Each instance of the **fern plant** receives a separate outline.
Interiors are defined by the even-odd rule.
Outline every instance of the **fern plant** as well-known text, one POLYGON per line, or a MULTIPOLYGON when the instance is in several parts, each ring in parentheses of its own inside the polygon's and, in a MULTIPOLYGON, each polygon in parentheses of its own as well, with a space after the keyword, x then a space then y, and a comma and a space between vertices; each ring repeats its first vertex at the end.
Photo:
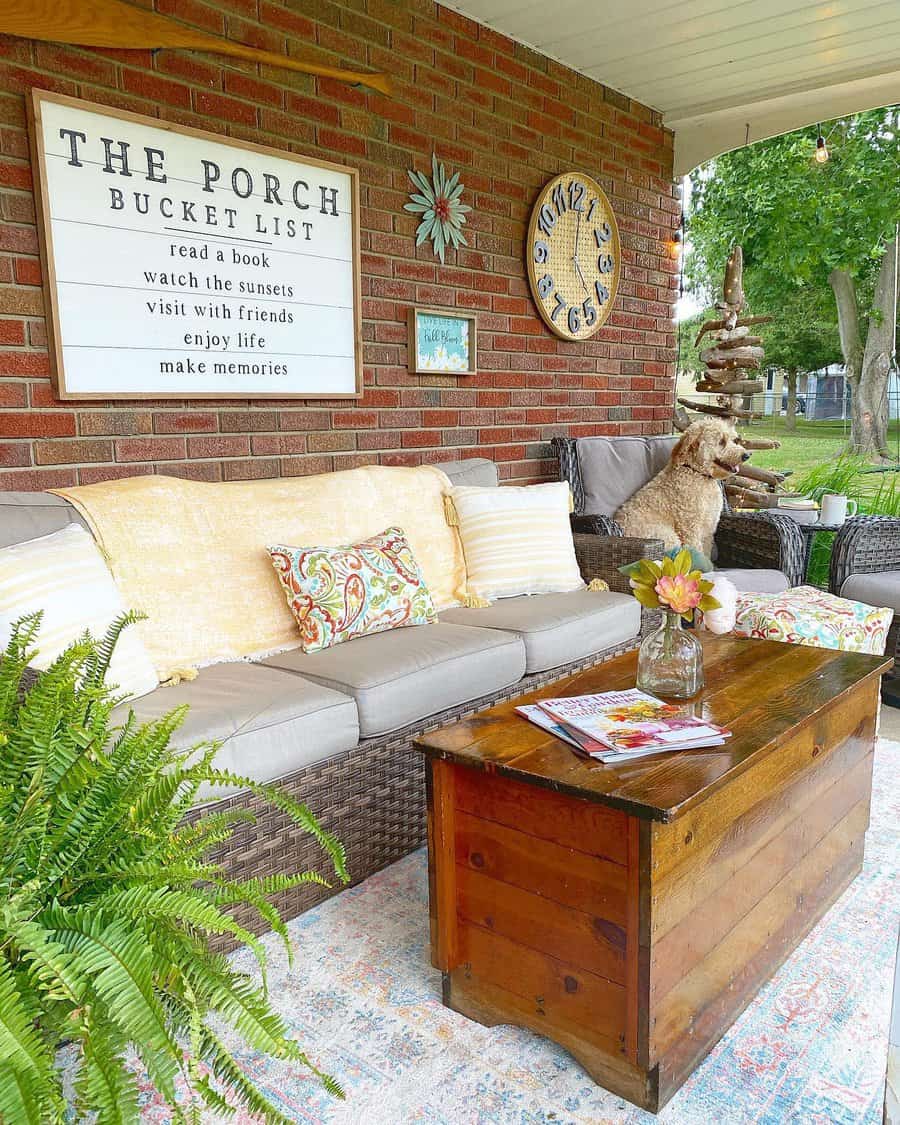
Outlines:
POLYGON ((132 714, 117 728, 110 715, 121 699, 104 682, 117 637, 135 616, 118 619, 101 643, 86 637, 68 649, 26 689, 22 686, 41 618, 35 614, 18 621, 0 664, 0 1120, 6 1125, 41 1125, 90 1114, 100 1124, 138 1120, 138 1088, 124 1056, 131 1046, 176 1121, 198 1121, 203 1106, 230 1117, 238 1106, 270 1123, 287 1120, 242 1071, 220 1037, 222 1023, 229 1024, 254 1048, 307 1066, 338 1097, 341 1088, 312 1065, 267 1001, 263 946, 228 914, 234 904, 251 904, 291 950, 286 927, 268 898, 300 883, 325 881, 313 871, 235 882, 209 856, 249 814, 238 811, 217 812, 186 822, 201 783, 237 785, 265 796, 318 841, 339 879, 347 881, 343 846, 322 829, 308 809, 275 789, 214 767, 215 744, 180 753, 169 744, 187 709, 176 709, 162 719, 139 726, 132 714), (262 988, 209 947, 212 935, 230 935, 252 947, 263 972, 262 988), (56 1052, 66 1041, 78 1049, 74 1106, 67 1106, 56 1052), (175 1097, 179 1074, 190 1093, 175 1097))

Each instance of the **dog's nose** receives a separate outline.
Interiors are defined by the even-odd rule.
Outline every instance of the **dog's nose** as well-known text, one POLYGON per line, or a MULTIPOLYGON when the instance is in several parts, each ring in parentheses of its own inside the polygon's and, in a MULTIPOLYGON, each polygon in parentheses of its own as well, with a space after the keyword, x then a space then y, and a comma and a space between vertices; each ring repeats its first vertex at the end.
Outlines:
POLYGON ((743 453, 741 457, 741 461, 744 462, 751 458, 751 452, 748 451, 743 453))

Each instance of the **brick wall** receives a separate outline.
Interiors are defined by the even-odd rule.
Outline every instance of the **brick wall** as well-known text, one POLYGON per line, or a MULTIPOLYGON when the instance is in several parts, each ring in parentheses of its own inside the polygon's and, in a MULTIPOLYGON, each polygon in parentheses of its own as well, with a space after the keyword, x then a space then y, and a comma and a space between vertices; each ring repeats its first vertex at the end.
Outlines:
POLYGON ((212 480, 313 473, 368 463, 411 464, 478 452, 500 461, 507 479, 534 480, 554 475, 547 442, 554 434, 665 432, 672 411, 674 264, 669 245, 679 206, 671 180, 672 140, 650 110, 429 0, 316 0, 305 5, 275 0, 155 0, 158 11, 256 46, 336 64, 388 70, 397 82, 394 100, 290 72, 186 52, 82 50, 0 36, 0 489, 43 488, 136 473, 165 472, 212 480), (23 97, 33 85, 228 135, 356 165, 361 171, 362 281, 365 395, 358 403, 323 400, 58 403, 51 389, 23 97), (580 167, 602 182, 621 226, 624 272, 615 309, 604 328, 585 344, 560 341, 543 326, 528 295, 522 248, 530 207, 540 186, 556 173, 580 167), (403 211, 409 166, 428 171, 432 147, 467 184, 470 247, 449 253, 443 268, 426 247, 414 250, 415 217, 403 211), (411 302, 479 311, 478 375, 416 376, 407 373, 406 314, 411 302))

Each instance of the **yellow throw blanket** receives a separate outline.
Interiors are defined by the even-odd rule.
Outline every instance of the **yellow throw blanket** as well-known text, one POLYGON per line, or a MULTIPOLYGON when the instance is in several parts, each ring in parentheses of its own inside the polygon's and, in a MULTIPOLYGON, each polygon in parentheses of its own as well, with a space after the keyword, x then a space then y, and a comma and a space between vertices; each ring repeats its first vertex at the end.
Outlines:
POLYGON ((439 611, 458 603, 457 591, 465 585, 465 566, 457 531, 446 524, 442 499, 452 486, 445 474, 434 467, 400 468, 373 466, 317 476, 228 483, 202 483, 164 476, 144 476, 52 491, 70 501, 83 515, 106 556, 126 605, 148 614, 139 627, 161 682, 213 663, 261 656, 299 646, 298 631, 265 548, 269 543, 304 546, 352 544, 394 525, 404 528, 439 611))

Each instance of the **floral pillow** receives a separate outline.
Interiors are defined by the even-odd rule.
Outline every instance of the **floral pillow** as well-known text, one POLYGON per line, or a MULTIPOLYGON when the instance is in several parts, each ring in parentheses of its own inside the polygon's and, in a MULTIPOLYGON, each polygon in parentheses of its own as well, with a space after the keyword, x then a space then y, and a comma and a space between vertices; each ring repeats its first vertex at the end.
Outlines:
POLYGON ((401 528, 392 527, 354 546, 304 548, 276 545, 267 548, 301 633, 301 647, 305 653, 315 652, 357 637, 401 627, 431 623, 436 620, 434 604, 412 551, 401 528))

